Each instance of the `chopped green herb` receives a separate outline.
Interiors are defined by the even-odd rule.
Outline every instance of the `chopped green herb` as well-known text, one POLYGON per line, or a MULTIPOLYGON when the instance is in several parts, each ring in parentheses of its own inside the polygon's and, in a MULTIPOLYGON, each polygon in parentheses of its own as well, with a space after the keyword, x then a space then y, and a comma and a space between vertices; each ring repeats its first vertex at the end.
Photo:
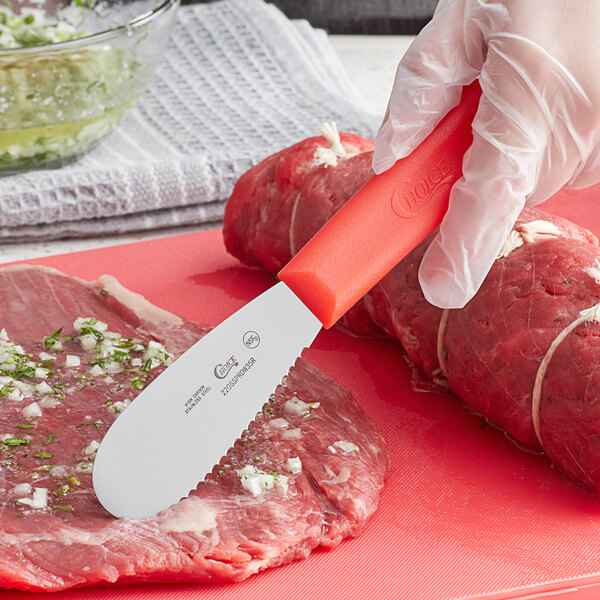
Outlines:
POLYGON ((101 293, 99 294, 106 295, 109 293, 107 290, 103 289, 99 292, 101 293))
POLYGON ((73 509, 72 505, 54 505, 53 504, 52 509, 60 509, 68 511, 74 510, 73 509))
POLYGON ((49 458, 53 457, 53 454, 47 452, 41 451, 36 454, 35 453, 35 457, 40 458, 49 458))
POLYGON ((44 344, 47 352, 48 351, 56 344, 61 333, 63 328, 61 327, 51 335, 44 338, 44 344))
POLYGON ((135 378, 137 379, 132 380, 131 383, 132 387, 136 388, 137 389, 142 389, 144 386, 143 382, 139 379, 135 378))
POLYGON ((101 332, 97 330, 92 327, 82 327, 80 331, 80 336, 91 335, 97 339, 101 339, 103 336, 101 332))
POLYGON ((224 475, 225 471, 223 470, 219 470, 218 473, 219 477, 220 476, 224 475))
POLYGON ((552 403, 552 401, 551 397, 547 397, 547 402, 552 403))
POLYGON ((32 424, 20 424, 16 426, 18 427, 16 428, 27 429, 31 429, 35 426, 32 424))
POLYGON ((562 317, 558 317, 554 319, 555 322, 559 322, 563 320, 562 317))
POLYGON ((56 436, 56 434, 49 434, 49 435, 47 439, 44 443, 44 445, 48 445, 53 441, 56 436))
POLYGON ((26 439, 18 438, 14 437, 6 440, 0 444, 0 447, 5 446, 10 446, 29 445, 30 441, 26 439))
POLYGON ((5 385, 0 388, 0 397, 3 397, 10 393, 14 392, 15 390, 15 388, 8 386, 5 385))

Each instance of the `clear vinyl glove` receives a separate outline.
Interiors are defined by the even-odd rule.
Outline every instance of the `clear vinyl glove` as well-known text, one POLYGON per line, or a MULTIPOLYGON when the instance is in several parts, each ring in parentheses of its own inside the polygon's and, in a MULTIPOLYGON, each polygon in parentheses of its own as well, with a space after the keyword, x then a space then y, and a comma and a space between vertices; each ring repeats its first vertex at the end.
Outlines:
POLYGON ((384 121, 374 143, 373 171, 380 173, 392 166, 397 159, 407 156, 430 133, 447 112, 459 102, 462 87, 479 77, 483 94, 473 124, 474 140, 463 161, 463 176, 451 190, 449 208, 435 240, 428 249, 420 266, 419 279, 428 302, 443 308, 462 308, 479 289, 523 207, 541 203, 563 187, 582 188, 600 181, 600 0, 440 0, 432 21, 421 32, 400 63, 384 121))

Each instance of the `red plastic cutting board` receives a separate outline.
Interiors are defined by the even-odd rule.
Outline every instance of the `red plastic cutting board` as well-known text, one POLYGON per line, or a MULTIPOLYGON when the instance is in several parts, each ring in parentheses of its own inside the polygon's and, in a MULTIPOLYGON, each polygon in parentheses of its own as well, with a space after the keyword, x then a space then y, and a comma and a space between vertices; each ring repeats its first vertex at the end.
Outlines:
MULTIPOLYGON (((308 559, 262 573, 238 584, 116 586, 49 594, 0 592, 0 598, 57 600, 151 600, 167 598, 175 600, 340 600, 377 599, 422 600, 536 598, 587 600, 600 598, 600 503, 555 473, 544 457, 522 451, 504 435, 467 410, 456 397, 414 392, 398 345, 390 341, 356 339, 334 329, 322 332, 305 356, 347 386, 379 427, 391 448, 393 465, 379 508, 363 536, 343 542, 335 551, 317 551, 308 559)), ((269 275, 244 267, 225 253, 219 229, 169 238, 30 261, 52 266, 89 280, 107 272, 163 308, 191 319, 216 324, 274 282, 269 275)), ((564 215, 600 234, 599 188, 561 195, 547 203, 546 209, 564 215)))

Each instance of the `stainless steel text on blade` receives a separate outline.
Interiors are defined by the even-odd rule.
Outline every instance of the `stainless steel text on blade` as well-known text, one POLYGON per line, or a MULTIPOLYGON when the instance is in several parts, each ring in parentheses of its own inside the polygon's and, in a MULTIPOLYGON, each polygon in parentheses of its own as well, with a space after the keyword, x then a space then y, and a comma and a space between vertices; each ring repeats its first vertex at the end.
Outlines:
POLYGON ((154 515, 188 495, 222 457, 251 422, 304 348, 311 344, 322 324, 283 282, 279 282, 219 325, 180 357, 145 389, 113 424, 100 444, 93 467, 93 484, 98 499, 109 512, 119 517, 144 518, 154 515))

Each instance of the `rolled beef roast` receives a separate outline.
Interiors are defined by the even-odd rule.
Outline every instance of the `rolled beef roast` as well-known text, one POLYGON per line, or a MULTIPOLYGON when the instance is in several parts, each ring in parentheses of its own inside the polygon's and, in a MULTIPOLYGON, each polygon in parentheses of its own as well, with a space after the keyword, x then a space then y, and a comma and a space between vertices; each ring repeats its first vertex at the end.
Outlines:
MULTIPOLYGON (((422 369, 432 384, 449 386, 458 396, 525 446, 544 451, 560 472, 600 498, 600 251, 597 240, 590 232, 566 220, 537 210, 525 209, 477 295, 463 309, 441 310, 429 304, 422 295, 417 276, 419 263, 435 232, 422 242, 342 319, 344 326, 361 335, 385 334, 400 341, 411 361, 422 369)), ((228 250, 242 261, 277 272, 355 192, 371 175, 372 142, 359 137, 326 129, 323 136, 310 138, 264 160, 241 177, 226 207, 224 237, 228 250)))

